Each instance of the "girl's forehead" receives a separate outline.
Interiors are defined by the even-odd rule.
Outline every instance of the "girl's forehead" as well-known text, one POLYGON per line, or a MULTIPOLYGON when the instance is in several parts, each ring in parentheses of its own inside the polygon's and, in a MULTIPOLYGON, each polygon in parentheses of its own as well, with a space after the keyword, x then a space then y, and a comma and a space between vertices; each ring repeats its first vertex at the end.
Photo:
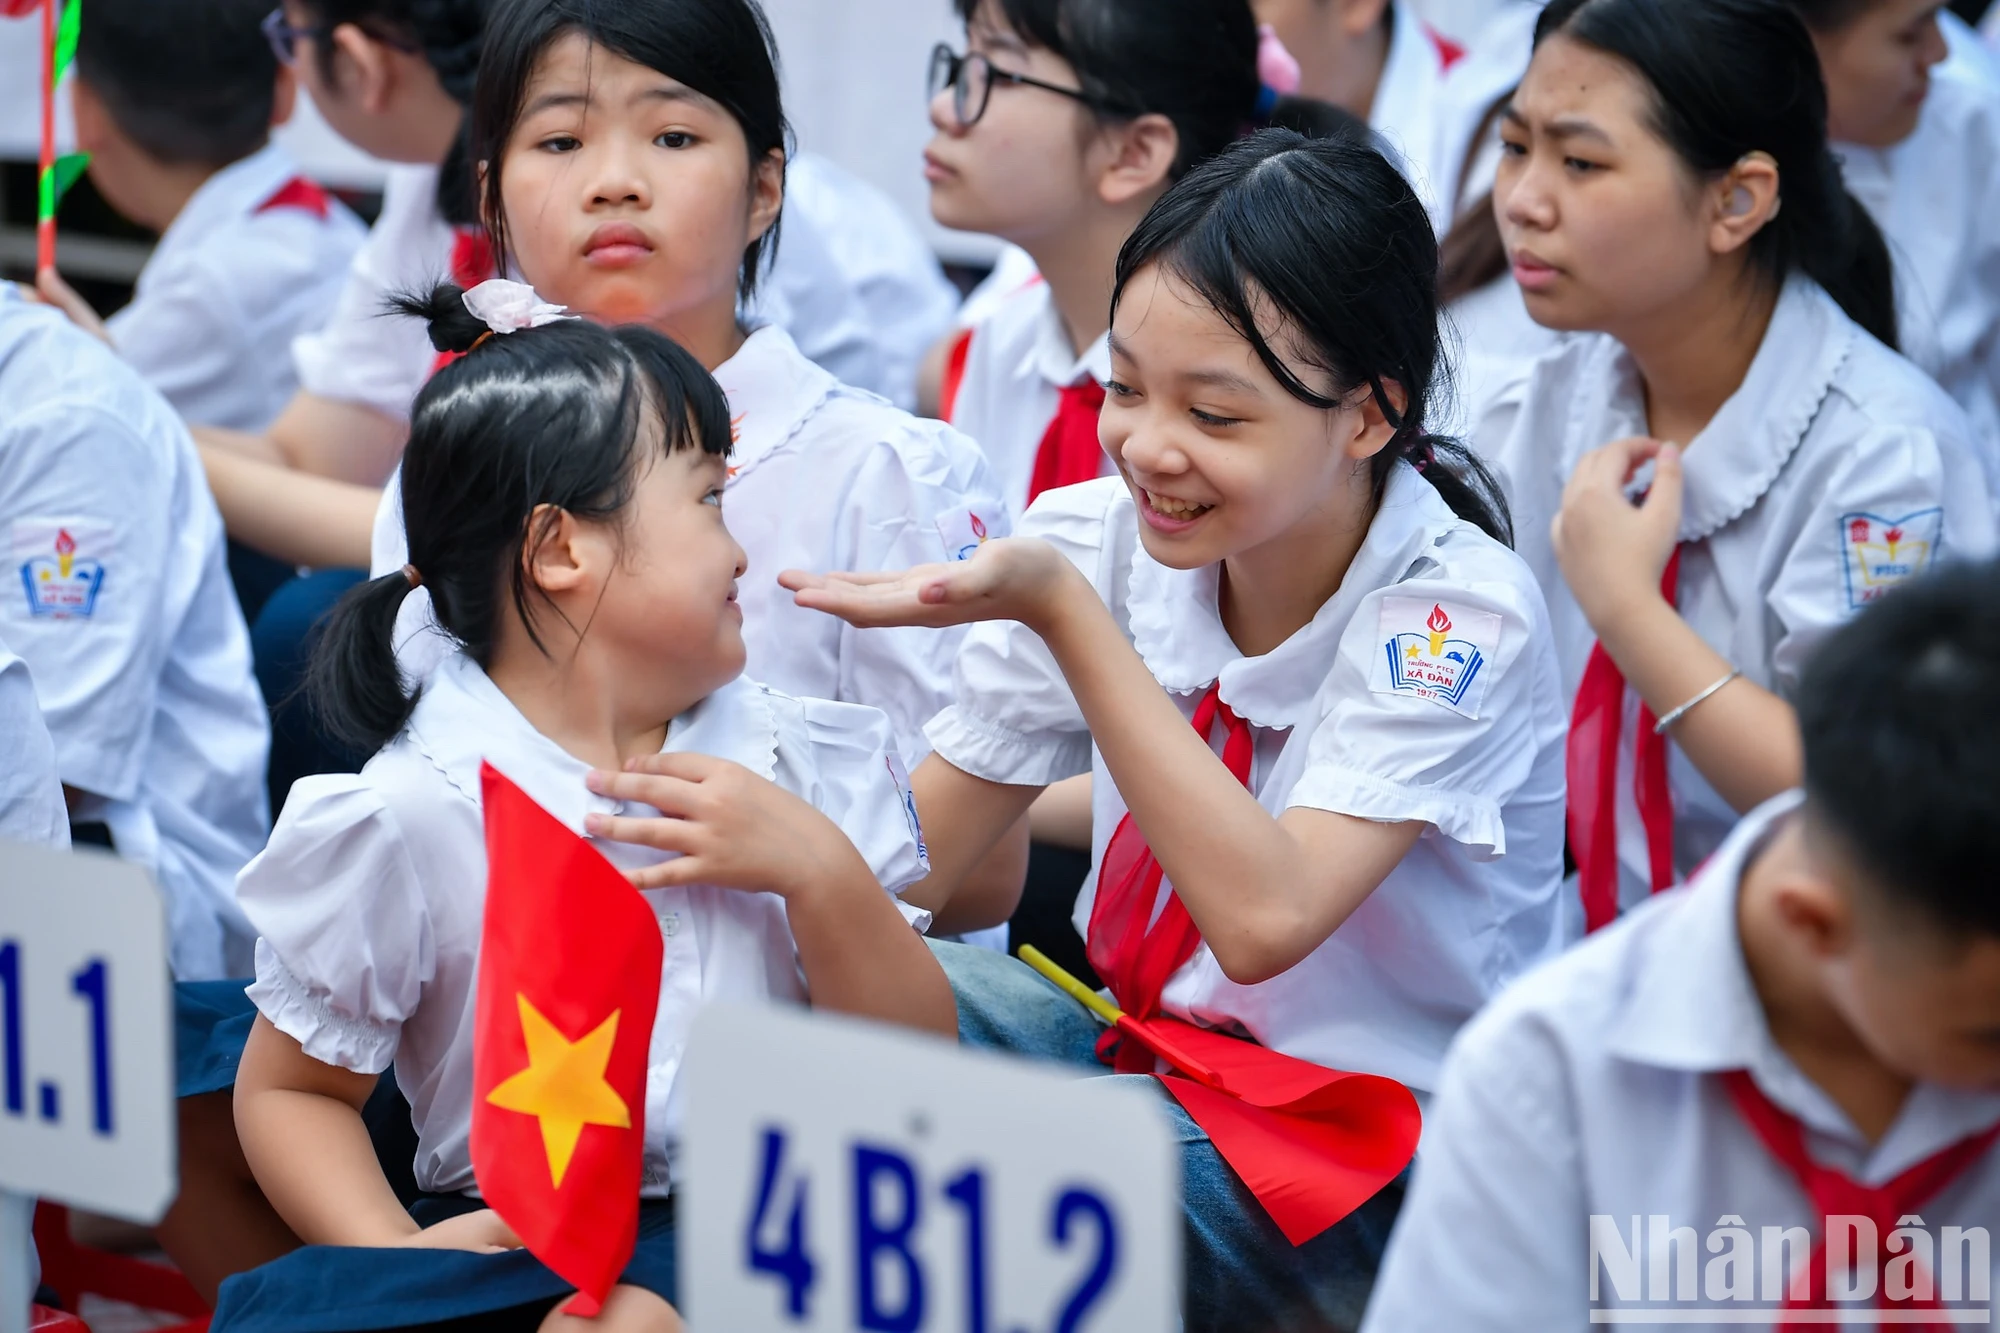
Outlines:
POLYGON ((668 75, 609 49, 574 31, 558 37, 538 57, 523 92, 523 114, 529 114, 554 102, 573 104, 579 100, 596 102, 638 99, 700 101, 709 100, 668 75))

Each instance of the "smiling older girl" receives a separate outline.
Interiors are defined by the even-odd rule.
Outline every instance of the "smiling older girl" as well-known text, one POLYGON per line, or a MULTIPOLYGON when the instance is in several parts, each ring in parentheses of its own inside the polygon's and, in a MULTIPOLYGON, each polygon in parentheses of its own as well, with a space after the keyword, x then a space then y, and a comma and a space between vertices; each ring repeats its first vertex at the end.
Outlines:
MULTIPOLYGON (((956 703, 928 729, 936 748, 913 782, 934 869, 909 900, 937 908, 1047 784, 1092 771, 1096 869, 1075 914, 1102 974, 1152 976, 1152 984, 1113 984, 1122 1006, 1236 1032, 1303 1060, 1396 1078, 1424 1095, 1453 1032, 1501 983, 1557 947, 1562 844, 1561 699, 1545 610, 1531 573, 1504 545, 1505 522, 1463 452, 1423 427, 1436 367, 1435 243, 1420 201, 1372 147, 1272 130, 1251 137, 1190 174, 1145 217, 1120 256, 1111 322, 1112 375, 1100 435, 1119 475, 1049 492, 1027 514, 1024 539, 989 543, 970 562, 874 576, 786 574, 800 601, 862 624, 975 625, 956 666, 956 703), (1157 900, 1114 869, 1156 863, 1166 875, 1158 905, 1192 928, 1172 944, 1146 928, 1157 900)), ((1393 1185, 1303 1248, 1290 1245, 1193 1125, 1169 1104, 1185 1148, 1189 1329, 1354 1325, 1401 1191, 1393 1185)), ((938 944, 958 997, 964 1039, 1093 1067, 1096 1030, 1084 1011, 1011 958, 938 944)), ((642 800, 655 781, 639 765, 609 789, 642 800)), ((620 830, 641 843, 671 831, 659 822, 620 830)))
POLYGON ((1537 322, 1573 333, 1487 414, 1477 441, 1503 474, 1524 554, 1543 582, 1574 717, 1569 742, 1570 839, 1581 872, 1583 920, 1591 928, 1694 869, 1745 811, 1800 782, 1798 730, 1789 697, 1816 645, 1858 608, 1949 555, 1979 556, 1994 543, 1994 506, 1962 411, 1892 348, 1897 328, 1889 258, 1869 216, 1846 192, 1827 141, 1826 91, 1805 24, 1780 0, 1556 0, 1540 16, 1532 65, 1506 111, 1494 206, 1515 277, 1537 322))

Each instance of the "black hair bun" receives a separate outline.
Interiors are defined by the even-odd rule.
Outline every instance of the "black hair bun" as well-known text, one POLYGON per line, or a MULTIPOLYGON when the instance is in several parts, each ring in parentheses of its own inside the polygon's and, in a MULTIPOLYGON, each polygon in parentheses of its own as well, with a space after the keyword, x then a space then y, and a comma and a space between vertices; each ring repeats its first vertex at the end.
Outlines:
POLYGON ((390 308, 396 312, 424 320, 432 346, 441 353, 465 353, 490 330, 486 322, 468 308, 464 300, 465 290, 453 282, 438 283, 428 294, 408 292, 394 294, 389 299, 390 308))

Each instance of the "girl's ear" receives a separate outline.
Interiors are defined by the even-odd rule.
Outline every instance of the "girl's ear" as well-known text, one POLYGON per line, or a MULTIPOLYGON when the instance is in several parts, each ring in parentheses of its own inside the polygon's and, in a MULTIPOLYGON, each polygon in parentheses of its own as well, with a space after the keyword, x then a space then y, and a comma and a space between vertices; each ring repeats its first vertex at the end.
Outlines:
MULTIPOLYGON (((1352 433, 1346 444, 1346 454, 1356 461, 1372 457, 1385 448, 1394 437, 1398 428, 1389 419, 1376 395, 1368 386, 1364 385, 1357 392, 1359 410, 1356 414, 1352 433)), ((1382 395, 1388 399, 1399 419, 1407 411, 1408 393, 1401 384, 1392 380, 1382 380, 1381 386, 1382 395)))
POLYGON ((349 23, 336 26, 329 36, 334 50, 335 86, 347 85, 345 91, 363 110, 378 114, 386 109, 394 90, 394 74, 389 47, 368 34, 356 24, 349 23))
POLYGON ((277 71, 274 83, 270 124, 274 128, 284 125, 291 119, 296 106, 297 82, 290 68, 280 65, 277 71))
POLYGON ((1146 198, 1162 189, 1167 183, 1179 150, 1178 133, 1169 117, 1150 112, 1131 121, 1106 128, 1102 133, 1112 152, 1098 174, 1097 192, 1104 203, 1115 206, 1146 198))
POLYGON ((586 585, 603 562, 592 529, 587 529, 569 512, 553 505, 539 504, 527 519, 521 555, 523 572, 529 585, 554 598, 586 585))
POLYGON ((783 150, 773 149, 756 163, 752 173, 748 244, 761 239, 775 224, 782 211, 786 160, 783 150))
POLYGON ((1755 151, 1745 155, 1707 189, 1707 202, 1711 212, 1709 243, 1713 254, 1729 254, 1743 247, 1777 216, 1782 204, 1779 171, 1775 160, 1767 152, 1755 151))

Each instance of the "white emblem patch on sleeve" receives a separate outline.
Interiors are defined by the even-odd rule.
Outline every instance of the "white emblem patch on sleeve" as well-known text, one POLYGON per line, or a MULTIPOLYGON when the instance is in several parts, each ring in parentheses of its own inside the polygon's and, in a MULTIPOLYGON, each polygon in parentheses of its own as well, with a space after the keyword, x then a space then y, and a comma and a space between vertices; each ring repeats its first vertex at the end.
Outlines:
POLYGON ((945 560, 953 562, 970 560, 989 538, 989 519, 991 511, 983 515, 974 507, 962 507, 939 515, 935 522, 944 548, 945 560))
POLYGON ((115 532, 108 524, 81 519, 23 518, 11 524, 11 555, 23 595, 6 599, 24 620, 88 620, 94 615, 115 543, 115 532))
POLYGON ((1469 718, 1477 718, 1484 692, 1494 668, 1488 660, 1498 652, 1502 619, 1497 613, 1475 610, 1446 601, 1406 596, 1390 596, 1382 598, 1379 635, 1382 646, 1371 670, 1371 689, 1377 693, 1414 695, 1469 718))
POLYGON ((1899 584, 1920 574, 1934 561, 1942 531, 1942 508, 1932 507, 1894 518, 1863 512, 1843 514, 1839 520, 1847 605, 1855 611, 1899 584))

